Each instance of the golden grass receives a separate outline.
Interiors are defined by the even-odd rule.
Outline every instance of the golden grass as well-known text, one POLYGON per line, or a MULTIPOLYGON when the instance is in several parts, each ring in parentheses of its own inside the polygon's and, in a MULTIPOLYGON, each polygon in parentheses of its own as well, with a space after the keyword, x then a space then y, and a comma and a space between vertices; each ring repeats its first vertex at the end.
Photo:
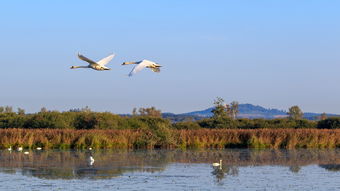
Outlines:
POLYGON ((252 130, 248 129, 209 129, 187 130, 172 130, 156 132, 140 130, 83 130, 61 129, 0 129, 0 148, 16 147, 20 145, 26 148, 44 147, 45 149, 54 148, 58 148, 62 149, 73 148, 84 149, 89 147, 98 148, 122 148, 126 149, 141 148, 153 149, 154 148, 243 148, 285 148, 289 149, 300 148, 333 148, 340 147, 340 129, 329 130, 311 129, 256 129, 252 130))

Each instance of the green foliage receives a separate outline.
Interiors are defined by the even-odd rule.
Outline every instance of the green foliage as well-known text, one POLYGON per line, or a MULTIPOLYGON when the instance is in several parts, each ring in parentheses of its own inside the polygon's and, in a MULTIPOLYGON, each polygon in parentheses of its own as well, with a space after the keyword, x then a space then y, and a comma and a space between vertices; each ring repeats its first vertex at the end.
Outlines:
POLYGON ((18 115, 14 113, 0 113, 0 128, 23 128, 25 123, 27 119, 27 116, 23 115, 18 115))
POLYGON ((331 117, 333 118, 329 118, 319 121, 317 125, 317 128, 322 129, 340 129, 340 118, 338 117, 331 117))
POLYGON ((288 113, 287 113, 289 116, 289 118, 295 120, 302 119, 303 115, 303 113, 301 109, 297 106, 292 106, 291 108, 290 106, 288 113))
POLYGON ((218 118, 222 118, 226 116, 227 116, 226 107, 224 105, 224 100, 221 98, 219 97, 218 96, 214 102, 215 107, 214 108, 212 111, 213 115, 213 118, 217 119, 218 118))
MULTIPOLYGON (((55 129, 135 129, 149 131, 155 133, 159 128, 191 130, 203 128, 214 129, 261 129, 266 128, 271 129, 288 128, 292 128, 296 129, 301 128, 326 128, 330 129, 335 128, 339 128, 340 118, 329 118, 318 122, 310 120, 304 119, 233 119, 227 115, 219 115, 217 111, 216 117, 194 121, 189 121, 172 123, 167 119, 150 115, 145 115, 121 116, 106 112, 93 112, 88 108, 66 112, 48 111, 45 109, 41 112, 33 114, 25 114, 22 112, 6 112, 3 106, 3 111, 0 115, 0 128, 23 128, 42 129, 46 128, 55 129)), ((218 107, 223 106, 221 103, 222 99, 218 99, 217 102, 218 107)), ((224 110, 220 112, 226 112, 224 110)))
POLYGON ((187 121, 185 122, 181 122, 175 123, 171 126, 175 129, 183 129, 188 130, 199 129, 202 127, 196 122, 191 121, 187 121))
POLYGON ((237 128, 237 122, 234 120, 228 117, 218 117, 220 118, 216 118, 204 119, 198 122, 199 125, 204 128, 218 128, 222 129, 223 128, 228 129, 232 129, 237 128))
MULTIPOLYGON (((158 110, 154 107, 150 107, 152 108, 140 108, 139 111, 140 115, 143 116, 148 116, 157 117, 161 117, 161 110, 158 110)), ((134 115, 134 110, 133 113, 134 115)))
POLYGON ((233 119, 236 119, 237 115, 239 111, 239 106, 238 102, 234 101, 229 104, 224 104, 224 100, 221 98, 219 97, 218 96, 214 102, 214 106, 215 105, 214 109, 212 110, 213 116, 214 119, 223 118, 229 117, 233 119))
POLYGON ((231 101, 229 108, 230 108, 230 112, 229 112, 231 117, 234 119, 236 119, 237 115, 239 111, 239 103, 237 101, 233 101, 232 103, 231 101))
POLYGON ((316 122, 305 119, 298 120, 280 119, 244 119, 232 120, 231 118, 225 117, 226 118, 213 119, 215 118, 205 119, 201 120, 197 122, 202 128, 213 128, 234 129, 259 129, 268 128, 272 129, 287 128, 315 128, 316 126, 316 122))
POLYGON ((74 127, 73 128, 74 115, 70 114, 66 112, 65 113, 55 112, 41 112, 31 115, 30 114, 24 124, 24 128, 33 128, 37 129, 44 128, 63 129, 73 129, 74 127))

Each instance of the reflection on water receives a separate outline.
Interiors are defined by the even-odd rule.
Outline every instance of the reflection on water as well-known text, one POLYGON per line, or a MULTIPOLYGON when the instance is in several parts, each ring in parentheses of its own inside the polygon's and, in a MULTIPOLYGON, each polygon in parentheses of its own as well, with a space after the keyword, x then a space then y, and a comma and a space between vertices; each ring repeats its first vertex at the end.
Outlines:
POLYGON ((292 172, 297 173, 307 165, 316 165, 329 171, 340 171, 340 149, 328 150, 260 150, 238 149, 228 149, 224 150, 197 150, 183 151, 179 150, 127 151, 108 150, 88 151, 32 151, 27 156, 20 152, 16 152, 0 151, 0 173, 20 173, 23 175, 36 177, 44 179, 79 179, 83 178, 98 179, 107 179, 121 176, 125 173, 130 172, 145 172, 150 173, 165 171, 169 165, 176 164, 204 164, 209 165, 223 158, 222 167, 211 167, 211 174, 218 184, 229 176, 238 176, 240 167, 255 166, 284 166, 292 172))

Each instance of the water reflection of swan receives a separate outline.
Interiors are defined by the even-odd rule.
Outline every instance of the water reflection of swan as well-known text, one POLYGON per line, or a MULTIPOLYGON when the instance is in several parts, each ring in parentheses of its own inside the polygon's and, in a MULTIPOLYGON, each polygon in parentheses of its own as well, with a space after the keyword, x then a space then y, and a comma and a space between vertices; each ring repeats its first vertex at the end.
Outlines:
POLYGON ((88 159, 88 163, 91 167, 92 166, 95 160, 94 159, 91 155, 88 159))

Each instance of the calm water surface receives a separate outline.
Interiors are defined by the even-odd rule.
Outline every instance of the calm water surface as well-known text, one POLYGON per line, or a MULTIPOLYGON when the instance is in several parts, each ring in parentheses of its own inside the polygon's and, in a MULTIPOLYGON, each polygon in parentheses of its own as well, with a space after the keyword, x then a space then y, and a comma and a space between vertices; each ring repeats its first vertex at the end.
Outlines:
POLYGON ((224 150, 191 150, 187 151, 175 150, 137 151, 98 150, 86 151, 32 151, 27 155, 19 152, 0 151, 0 190, 14 190, 18 191, 25 190, 109 190, 299 190, 331 190, 329 191, 340 190, 340 149, 326 150, 260 150, 238 149, 228 149, 224 150), (212 167, 212 162, 218 162, 220 158, 223 162, 222 167, 212 167), (94 162, 89 159, 92 155, 94 162))

